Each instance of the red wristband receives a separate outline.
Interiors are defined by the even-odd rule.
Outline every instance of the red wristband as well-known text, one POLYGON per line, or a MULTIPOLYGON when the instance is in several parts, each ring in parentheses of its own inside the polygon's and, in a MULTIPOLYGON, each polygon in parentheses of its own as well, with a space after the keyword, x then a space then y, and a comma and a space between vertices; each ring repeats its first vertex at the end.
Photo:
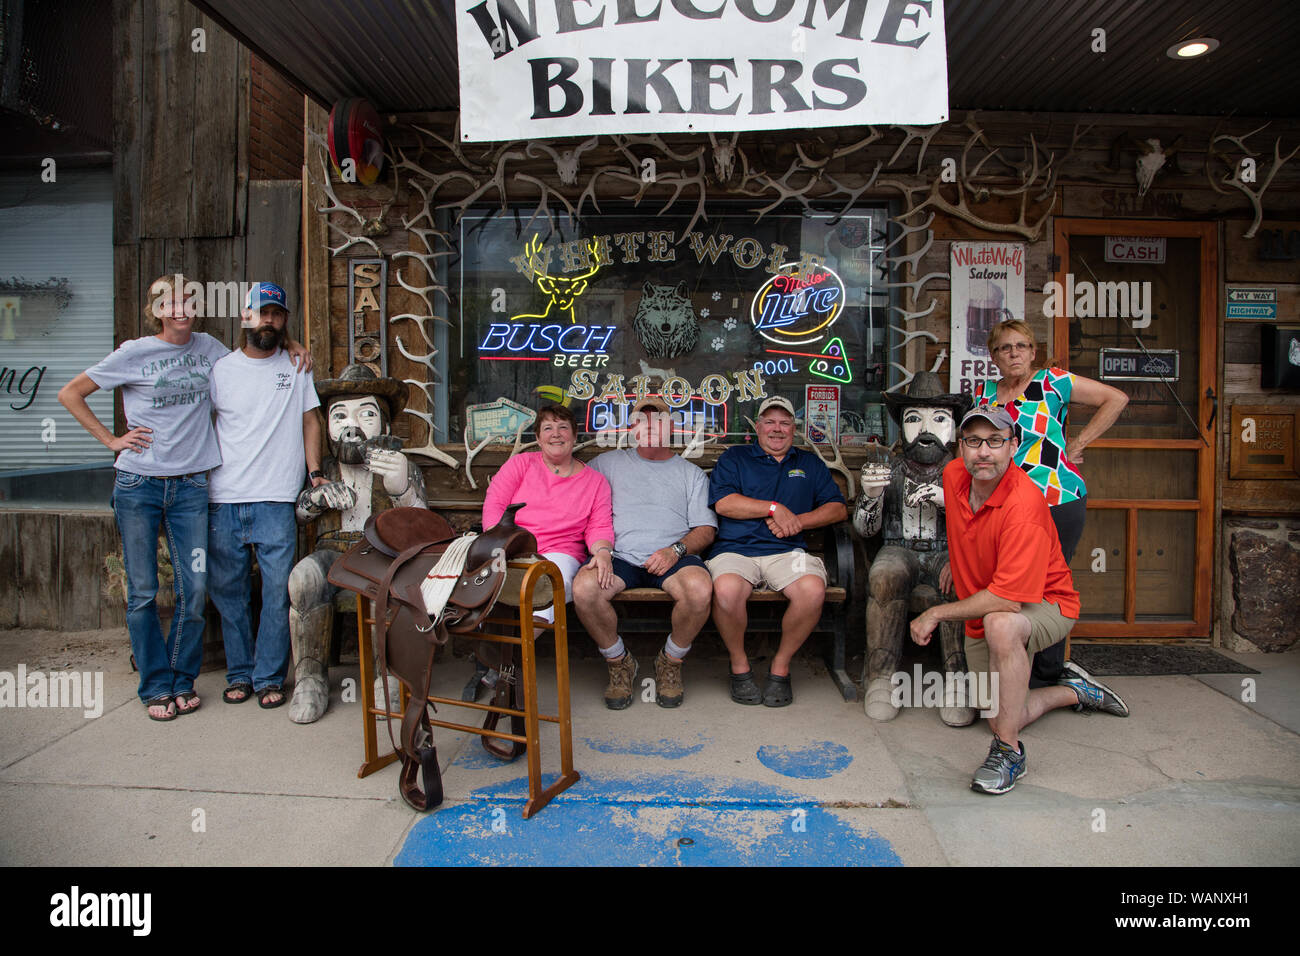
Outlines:
POLYGON ((777 505, 777 501, 772 501, 769 508, 769 517, 774 516, 776 511, 777 505))

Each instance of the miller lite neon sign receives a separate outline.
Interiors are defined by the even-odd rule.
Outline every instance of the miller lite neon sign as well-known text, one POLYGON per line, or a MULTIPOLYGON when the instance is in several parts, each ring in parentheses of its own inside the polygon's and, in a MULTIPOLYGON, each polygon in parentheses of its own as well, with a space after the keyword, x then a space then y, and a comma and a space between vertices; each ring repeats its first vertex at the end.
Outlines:
POLYGON ((751 304, 751 321, 756 331, 768 341, 784 345, 808 344, 821 340, 839 316, 846 298, 844 284, 834 271, 818 263, 801 270, 801 262, 784 263, 780 272, 767 281, 756 293, 751 304))

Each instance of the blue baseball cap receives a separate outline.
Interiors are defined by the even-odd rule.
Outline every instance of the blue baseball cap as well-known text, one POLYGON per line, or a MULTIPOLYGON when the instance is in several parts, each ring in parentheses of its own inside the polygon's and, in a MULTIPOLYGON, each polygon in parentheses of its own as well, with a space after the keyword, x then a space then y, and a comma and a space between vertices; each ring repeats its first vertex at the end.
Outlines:
POLYGON ((250 286, 246 299, 246 309, 256 310, 267 304, 277 305, 288 311, 287 296, 283 288, 273 283, 265 282, 256 282, 250 286))

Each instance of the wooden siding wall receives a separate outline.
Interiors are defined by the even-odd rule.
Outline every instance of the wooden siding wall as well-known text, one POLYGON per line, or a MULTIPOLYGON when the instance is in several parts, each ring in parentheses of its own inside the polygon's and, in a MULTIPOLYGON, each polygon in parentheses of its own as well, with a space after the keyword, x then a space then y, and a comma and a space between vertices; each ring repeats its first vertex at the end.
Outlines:
POLYGON ((0 628, 14 627, 72 631, 126 626, 124 601, 102 597, 105 555, 120 551, 120 539, 112 513, 77 512, 47 513, 20 511, 0 511, 0 628))
MULTIPOLYGON (((114 341, 118 344, 147 333, 143 313, 149 303, 148 284, 159 275, 178 273, 198 282, 274 281, 285 288, 292 305, 300 302, 301 181, 249 180, 251 53, 186 0, 113 0, 115 72, 114 105, 114 341), (205 50, 193 50, 193 33, 203 29, 205 50)), ((233 348, 239 336, 238 316, 207 317, 200 327, 233 348)), ((291 308, 290 331, 296 338, 302 335, 300 312, 291 308)), ((119 400, 117 427, 122 427, 119 400)))

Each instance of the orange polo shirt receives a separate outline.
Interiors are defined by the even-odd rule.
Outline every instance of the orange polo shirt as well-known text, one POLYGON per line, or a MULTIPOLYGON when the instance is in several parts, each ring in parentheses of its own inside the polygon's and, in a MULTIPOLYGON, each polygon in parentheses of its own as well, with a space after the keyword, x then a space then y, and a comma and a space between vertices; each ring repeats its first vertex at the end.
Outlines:
MULTIPOLYGON (((960 456, 946 466, 942 475, 950 566, 956 593, 963 600, 985 588, 998 597, 1024 604, 1036 604, 1045 601, 1057 603, 1064 617, 1078 619, 1081 605, 1060 547, 1058 535, 1042 491, 1012 462, 994 492, 976 513, 972 513, 969 497, 972 479, 960 456)), ((966 620, 966 635, 973 639, 984 639, 982 619, 966 620)))

